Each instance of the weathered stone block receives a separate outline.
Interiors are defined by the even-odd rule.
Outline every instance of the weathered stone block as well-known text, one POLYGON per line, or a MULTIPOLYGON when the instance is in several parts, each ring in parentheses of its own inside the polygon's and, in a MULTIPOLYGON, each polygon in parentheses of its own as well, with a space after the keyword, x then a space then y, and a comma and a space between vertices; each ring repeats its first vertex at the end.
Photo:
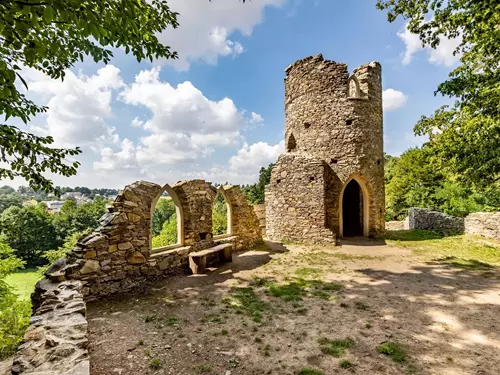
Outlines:
POLYGON ((128 263, 131 264, 141 264, 147 262, 147 260, 142 253, 138 252, 134 252, 128 259, 128 263))
POLYGON ((81 267, 80 273, 83 274, 94 273, 99 271, 100 270, 100 266, 98 261, 96 260, 87 260, 82 268, 81 267))

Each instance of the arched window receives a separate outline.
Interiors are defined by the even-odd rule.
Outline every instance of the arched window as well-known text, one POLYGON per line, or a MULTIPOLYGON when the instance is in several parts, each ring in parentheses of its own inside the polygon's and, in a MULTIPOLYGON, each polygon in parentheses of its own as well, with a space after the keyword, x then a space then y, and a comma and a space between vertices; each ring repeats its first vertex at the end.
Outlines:
POLYGON ((182 206, 177 196, 173 190, 169 185, 165 185, 162 191, 159 195, 153 202, 151 220, 151 246, 152 252, 158 252, 172 248, 179 247, 184 244, 183 221, 182 206))
POLYGON ((295 151, 297 147, 296 140, 293 134, 289 134, 291 135, 289 136, 286 149, 287 149, 287 152, 291 152, 295 151))
POLYGON ((227 198, 224 193, 224 189, 220 189, 217 194, 214 200, 212 208, 212 232, 213 238, 220 238, 226 236, 230 236, 232 233, 232 208, 227 198))
POLYGON ((361 96, 360 87, 358 79, 354 75, 349 78, 348 83, 348 94, 347 96, 351 98, 360 98, 361 96))

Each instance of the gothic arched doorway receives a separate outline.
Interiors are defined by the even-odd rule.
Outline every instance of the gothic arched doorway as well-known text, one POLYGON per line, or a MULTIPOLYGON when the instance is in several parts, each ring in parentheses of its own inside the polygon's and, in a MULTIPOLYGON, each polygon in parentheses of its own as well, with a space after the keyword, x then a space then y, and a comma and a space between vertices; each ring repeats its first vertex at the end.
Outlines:
POLYGON ((367 235, 365 228, 368 228, 364 220, 368 220, 365 216, 365 203, 366 199, 362 188, 358 182, 354 179, 351 179, 344 188, 343 190, 341 206, 342 209, 341 214, 341 235, 345 237, 352 236, 360 236, 367 235))

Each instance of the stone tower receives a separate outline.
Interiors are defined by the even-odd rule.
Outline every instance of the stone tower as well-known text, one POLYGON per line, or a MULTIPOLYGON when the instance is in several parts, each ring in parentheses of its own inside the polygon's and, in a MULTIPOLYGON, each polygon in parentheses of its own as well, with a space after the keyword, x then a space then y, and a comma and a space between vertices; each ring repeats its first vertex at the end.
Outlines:
POLYGON ((384 187, 383 121, 382 100, 381 69, 380 63, 374 62, 358 67, 350 77, 346 65, 323 59, 322 54, 297 61, 286 69, 285 88, 285 138, 286 152, 282 154, 272 172, 271 181, 266 190, 267 233, 271 239, 296 241, 307 243, 330 243, 335 241, 336 236, 348 236, 353 235, 376 236, 383 234, 385 222, 384 217, 385 196, 384 187))

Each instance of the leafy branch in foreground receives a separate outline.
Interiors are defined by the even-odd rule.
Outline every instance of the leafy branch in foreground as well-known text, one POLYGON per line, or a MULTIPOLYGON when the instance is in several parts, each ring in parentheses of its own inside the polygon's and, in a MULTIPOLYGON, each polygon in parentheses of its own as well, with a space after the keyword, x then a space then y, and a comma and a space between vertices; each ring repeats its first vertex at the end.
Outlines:
POLYGON ((458 38, 459 44, 453 54, 460 55, 460 64, 449 74, 449 79, 438 86, 436 93, 455 98, 454 106, 440 108, 431 117, 423 116, 414 129, 417 135, 429 135, 430 145, 434 150, 442 167, 452 173, 456 173, 465 184, 483 186, 500 182, 500 159, 499 155, 500 133, 500 52, 500 3, 496 0, 417 0, 413 1, 399 0, 378 0, 377 8, 388 11, 388 19, 391 23, 400 16, 407 20, 407 30, 420 36, 421 43, 435 49, 443 38, 458 38))
MULTIPOLYGON (((16 118, 27 124, 32 116, 45 112, 47 108, 36 104, 20 91, 23 86, 27 91, 28 85, 23 76, 23 68, 32 68, 54 79, 63 79, 66 70, 86 56, 92 57, 94 61, 108 63, 113 54, 109 48, 122 48, 135 56, 137 60, 160 58, 176 58, 177 54, 158 40, 157 34, 169 27, 177 28, 177 13, 171 11, 165 0, 123 0, 119 1, 111 0, 5 0, 0 3, 0 114, 4 114, 6 122, 9 118, 16 118)), ((25 178, 33 189, 54 190, 50 180, 42 175, 47 171, 68 176, 76 174, 79 162, 66 163, 66 157, 81 154, 81 149, 63 149, 51 147, 53 137, 39 137, 7 124, 0 124, 0 158, 4 165, 0 170, 0 178, 13 178, 19 176, 25 178)))

